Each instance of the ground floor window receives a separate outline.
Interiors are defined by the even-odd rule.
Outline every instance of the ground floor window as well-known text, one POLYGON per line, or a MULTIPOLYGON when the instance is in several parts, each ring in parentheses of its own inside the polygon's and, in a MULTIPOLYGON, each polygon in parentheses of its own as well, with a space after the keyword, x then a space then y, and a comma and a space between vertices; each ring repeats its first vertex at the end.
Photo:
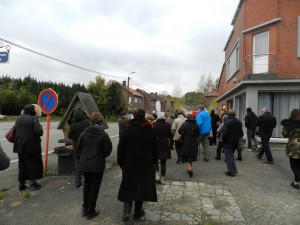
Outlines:
POLYGON ((282 119, 284 119, 288 118, 290 113, 292 109, 296 108, 300 108, 300 93, 275 92, 271 93, 264 93, 262 92, 258 94, 258 105, 259 113, 258 111, 259 116, 261 114, 261 110, 264 106, 269 108, 271 113, 276 117, 277 121, 277 126, 274 130, 273 135, 275 137, 281 137, 281 135, 282 127, 280 123, 282 119))

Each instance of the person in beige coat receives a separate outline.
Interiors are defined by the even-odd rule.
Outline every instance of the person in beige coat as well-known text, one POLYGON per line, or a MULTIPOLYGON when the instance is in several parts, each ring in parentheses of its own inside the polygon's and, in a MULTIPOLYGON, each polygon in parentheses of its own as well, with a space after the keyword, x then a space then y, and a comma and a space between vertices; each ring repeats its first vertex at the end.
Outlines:
POLYGON ((177 112, 177 118, 175 119, 171 129, 171 132, 173 136, 173 139, 175 143, 175 147, 177 155, 177 159, 176 163, 180 163, 182 162, 181 155, 181 151, 182 143, 178 142, 180 135, 178 132, 178 131, 184 122, 185 122, 186 118, 185 119, 184 114, 182 111, 178 111, 180 112, 177 112))

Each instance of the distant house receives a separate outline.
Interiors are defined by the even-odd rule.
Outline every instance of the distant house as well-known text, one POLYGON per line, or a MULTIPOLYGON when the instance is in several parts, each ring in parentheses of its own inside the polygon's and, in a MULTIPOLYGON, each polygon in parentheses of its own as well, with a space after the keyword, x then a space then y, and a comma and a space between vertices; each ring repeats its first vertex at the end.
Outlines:
POLYGON ((231 24, 233 28, 224 49, 225 53, 225 60, 220 77, 217 93, 217 102, 219 107, 226 110, 235 109, 238 118, 243 119, 246 112, 246 107, 251 107, 256 114, 261 114, 261 109, 266 106, 277 119, 278 122, 273 134, 274 137, 281 137, 281 128, 280 121, 285 118, 288 118, 291 110, 295 108, 300 108, 300 10, 300 1, 282 0, 278 1, 270 0, 240 0, 231 24))
POLYGON ((142 95, 138 92, 137 91, 127 87, 126 85, 126 81, 122 81, 124 82, 121 84, 120 83, 121 88, 121 92, 123 97, 124 97, 126 105, 129 107, 127 108, 133 110, 139 108, 145 109, 144 108, 144 99, 143 95, 142 95))
POLYGON ((213 90, 214 91, 211 91, 206 94, 205 95, 205 100, 204 105, 206 108, 212 110, 210 109, 214 109, 214 107, 212 105, 216 99, 217 97, 217 91, 213 90))
POLYGON ((143 108, 146 112, 147 113, 151 113, 156 110, 156 101, 157 101, 155 97, 155 96, 152 95, 141 89, 137 89, 136 91, 143 96, 144 100, 144 108, 143 108))
POLYGON ((165 103, 165 106, 164 111, 167 112, 173 112, 174 110, 174 99, 173 101, 172 97, 166 96, 159 96, 164 99, 165 103))

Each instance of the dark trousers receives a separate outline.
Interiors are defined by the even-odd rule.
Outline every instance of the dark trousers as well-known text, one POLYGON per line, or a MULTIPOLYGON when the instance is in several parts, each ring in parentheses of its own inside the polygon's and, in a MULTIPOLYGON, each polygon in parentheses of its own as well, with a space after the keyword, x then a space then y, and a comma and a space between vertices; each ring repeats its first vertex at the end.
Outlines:
POLYGON ((179 143, 179 142, 175 140, 175 147, 178 159, 181 159, 181 150, 182 144, 179 143))
POLYGON ((216 156, 219 160, 221 157, 221 151, 223 147, 223 145, 222 141, 219 141, 218 144, 216 151, 216 156))
MULTIPOLYGON (((124 213, 128 213, 129 214, 131 213, 133 201, 128 201, 130 202, 124 202, 124 213)), ((134 208, 135 213, 137 213, 141 211, 143 203, 143 201, 135 201, 135 210, 134 208)))
POLYGON ((82 177, 82 171, 80 169, 80 159, 75 158, 74 165, 74 169, 75 181, 75 185, 81 185, 82 177))
POLYGON ((300 180, 300 159, 296 159, 289 157, 290 161, 290 166, 294 174, 295 178, 295 182, 299 182, 300 180))
POLYGON ((84 172, 83 171, 84 179, 83 199, 83 208, 87 209, 88 214, 93 212, 95 209, 99 191, 103 175, 103 172, 98 173, 84 172))
MULTIPOLYGON (((161 176, 165 176, 166 174, 166 159, 162 159, 161 161, 160 159, 161 169, 161 176)), ((155 166, 156 173, 157 172, 159 172, 159 164, 158 162, 155 166)))
POLYGON ((236 166, 232 148, 228 148, 224 147, 225 159, 227 167, 229 173, 233 175, 236 173, 237 173, 237 168, 236 166))
POLYGON ((217 143, 217 129, 212 129, 212 135, 214 136, 210 137, 209 144, 211 146, 218 144, 217 143))
POLYGON ((261 137, 262 145, 261 151, 260 151, 258 155, 260 156, 258 157, 262 157, 265 152, 266 156, 266 157, 268 161, 272 161, 273 163, 273 159, 269 144, 269 142, 270 138, 265 137, 261 137))

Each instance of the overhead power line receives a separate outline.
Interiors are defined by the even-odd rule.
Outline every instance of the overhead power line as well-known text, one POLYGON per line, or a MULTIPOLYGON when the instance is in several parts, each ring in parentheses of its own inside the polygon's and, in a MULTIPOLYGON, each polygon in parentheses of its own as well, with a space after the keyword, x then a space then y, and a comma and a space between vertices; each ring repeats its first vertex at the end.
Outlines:
POLYGON ((4 39, 2 38, 0 38, 0 40, 4 42, 19 48, 37 55, 50 59, 63 64, 79 69, 89 72, 104 76, 113 78, 118 79, 126 79, 126 77, 122 77, 108 74, 100 72, 90 69, 80 66, 64 61, 47 55, 37 51, 27 48, 12 42, 4 39))

